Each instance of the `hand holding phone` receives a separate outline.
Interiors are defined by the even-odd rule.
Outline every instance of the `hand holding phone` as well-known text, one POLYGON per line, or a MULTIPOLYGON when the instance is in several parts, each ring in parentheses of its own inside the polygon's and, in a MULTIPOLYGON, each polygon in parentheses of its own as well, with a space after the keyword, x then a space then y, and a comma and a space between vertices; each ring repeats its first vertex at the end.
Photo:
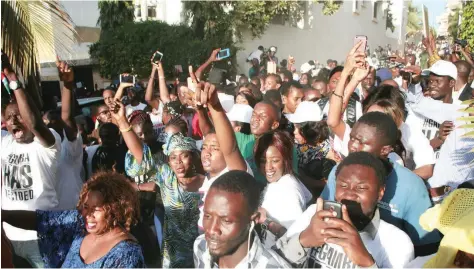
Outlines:
POLYGON ((157 64, 157 63, 162 61, 163 53, 162 53, 158 51, 157 51, 153 54, 152 59, 153 60, 151 60, 153 64, 157 64))
POLYGON ((336 212, 337 215, 335 217, 339 219, 342 219, 342 204, 337 202, 331 201, 324 201, 323 204, 323 210, 331 211, 332 212, 336 212))
POLYGON ((357 52, 361 52, 365 53, 367 49, 367 40, 368 40, 367 36, 359 35, 354 38, 354 45, 355 45, 362 41, 362 44, 358 47, 357 52))
POLYGON ((224 49, 222 49, 218 52, 217 56, 217 60, 220 60, 230 57, 230 49, 228 48, 224 49))

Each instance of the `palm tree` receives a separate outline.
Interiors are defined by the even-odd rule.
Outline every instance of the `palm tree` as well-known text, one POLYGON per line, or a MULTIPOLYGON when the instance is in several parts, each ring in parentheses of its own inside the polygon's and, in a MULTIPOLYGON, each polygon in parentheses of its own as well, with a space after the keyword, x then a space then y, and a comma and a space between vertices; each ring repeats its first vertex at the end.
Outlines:
POLYGON ((39 80, 39 65, 40 51, 42 55, 70 55, 70 50, 76 39, 76 33, 73 22, 61 4, 56 0, 23 1, 7 0, 2 0, 1 3, 2 14, 1 18, 2 38, 2 50, 9 56, 12 66, 27 85, 26 89, 37 103, 40 108, 42 104, 40 96, 39 80))
POLYGON ((415 35, 416 33, 422 29, 421 12, 416 6, 413 6, 412 2, 408 2, 408 10, 406 31, 408 37, 415 35))
POLYGON ((100 12, 98 20, 96 25, 100 26, 102 31, 112 29, 116 27, 120 26, 127 22, 132 22, 134 19, 134 8, 133 1, 103 0, 98 1, 98 5, 100 12))

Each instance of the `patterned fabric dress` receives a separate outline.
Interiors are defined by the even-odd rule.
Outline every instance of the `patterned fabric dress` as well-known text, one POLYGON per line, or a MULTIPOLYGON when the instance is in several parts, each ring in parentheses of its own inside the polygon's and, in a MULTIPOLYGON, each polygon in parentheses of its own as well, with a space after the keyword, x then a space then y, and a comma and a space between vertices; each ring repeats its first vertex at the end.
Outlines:
POLYGON ((153 178, 160 189, 161 195, 165 209, 164 225, 163 230, 163 268, 190 268, 194 267, 193 256, 193 245, 194 241, 198 236, 198 229, 197 225, 199 217, 199 211, 198 204, 200 197, 199 193, 184 191, 180 186, 174 173, 167 163, 156 163, 148 146, 144 145, 142 162, 139 165, 136 160, 130 152, 127 153, 125 163, 127 175, 134 177, 146 174, 146 178, 153 178))
POLYGON ((51 268, 56 268, 60 267, 67 268, 144 268, 145 264, 140 245, 137 243, 129 241, 121 241, 110 250, 107 254, 95 261, 88 264, 84 263, 80 255, 80 247, 85 236, 84 223, 81 215, 77 210, 59 211, 45 211, 37 210, 37 229, 39 241, 39 247, 45 266, 51 268))

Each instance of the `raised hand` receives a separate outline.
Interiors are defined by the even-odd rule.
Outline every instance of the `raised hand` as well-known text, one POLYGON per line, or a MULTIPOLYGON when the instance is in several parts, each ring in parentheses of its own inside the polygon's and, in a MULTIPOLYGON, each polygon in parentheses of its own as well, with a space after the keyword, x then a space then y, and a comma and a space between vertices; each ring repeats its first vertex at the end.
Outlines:
POLYGON ((220 104, 217 93, 217 91, 214 85, 210 83, 204 83, 202 82, 197 84, 195 95, 196 104, 198 105, 202 105, 204 107, 210 106, 215 107, 215 106, 220 104))
POLYGON ((353 74, 352 79, 358 82, 360 82, 366 78, 373 68, 374 67, 368 66, 365 68, 356 68, 356 69, 353 74))
POLYGON ((57 55, 56 58, 56 64, 58 71, 60 80, 66 83, 70 83, 74 82, 74 75, 73 71, 66 62, 60 60, 60 59, 57 55))
POLYGON ((334 211, 323 210, 323 202, 324 202, 322 198, 318 198, 316 203, 317 207, 317 211, 313 216, 309 225, 300 235, 300 242, 302 246, 306 248, 313 247, 318 247, 324 244, 326 240, 324 234, 323 236, 323 231, 328 227, 327 222, 330 218, 334 218, 338 214, 334 211))
POLYGON ((117 122, 123 121, 127 121, 125 110, 125 107, 119 99, 115 99, 114 102, 114 109, 110 111, 112 115, 117 122))
POLYGON ((358 51, 358 48, 363 45, 363 41, 359 41, 351 50, 346 58, 346 62, 345 63, 344 68, 350 71, 354 70, 356 68, 360 68, 364 67, 366 55, 365 52, 358 51))
POLYGON ((220 59, 217 58, 217 56, 219 52, 221 49, 219 48, 214 50, 213 50, 210 56, 209 60, 213 62, 215 61, 219 61, 220 59))
POLYGON ((360 237, 359 233, 351 221, 347 210, 347 206, 343 205, 342 210, 343 219, 331 218, 326 221, 327 226, 322 232, 322 233, 326 239, 325 242, 335 244, 341 246, 346 254, 350 259, 353 263, 361 267, 368 267, 372 266, 375 262, 370 254, 365 247, 360 237))
POLYGON ((439 128, 439 133, 438 138, 442 141, 444 142, 448 135, 453 131, 454 127, 454 123, 451 121, 446 121, 442 123, 439 128))

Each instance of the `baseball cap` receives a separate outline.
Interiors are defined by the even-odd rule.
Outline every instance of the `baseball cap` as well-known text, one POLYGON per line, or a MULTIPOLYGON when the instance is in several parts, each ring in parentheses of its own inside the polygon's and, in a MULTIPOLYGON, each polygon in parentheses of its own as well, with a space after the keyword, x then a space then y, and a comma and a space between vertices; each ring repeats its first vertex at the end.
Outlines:
POLYGON ((250 123, 251 117, 253 112, 253 108, 251 106, 244 104, 234 104, 230 111, 227 114, 229 121, 236 121, 246 123, 250 123))
POLYGON ((322 112, 319 106, 316 102, 304 101, 299 104, 294 114, 287 114, 286 116, 289 121, 293 123, 313 122, 317 122, 322 120, 323 116, 322 112))
POLYGON ((313 65, 312 67, 309 63, 304 63, 301 67, 300 69, 302 73, 306 73, 313 69, 313 65))
POLYGON ((423 76, 427 76, 431 74, 432 73, 438 76, 448 76, 455 80, 457 79, 457 69, 455 65, 451 62, 443 60, 439 60, 433 64, 429 69, 423 70, 422 74, 423 76))
POLYGON ((390 70, 386 68, 382 68, 376 71, 376 76, 380 78, 381 82, 386 81, 384 80, 392 79, 392 74, 390 70))

